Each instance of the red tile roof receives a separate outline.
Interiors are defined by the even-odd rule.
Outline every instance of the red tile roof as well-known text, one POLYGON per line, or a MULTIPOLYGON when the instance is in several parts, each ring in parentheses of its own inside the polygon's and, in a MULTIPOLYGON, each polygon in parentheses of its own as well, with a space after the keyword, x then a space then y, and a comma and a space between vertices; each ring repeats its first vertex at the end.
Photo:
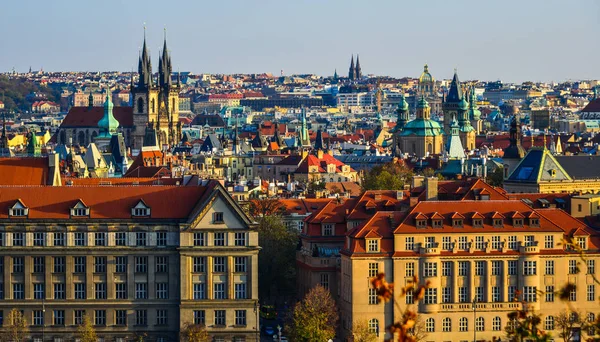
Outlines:
POLYGON ((48 180, 49 170, 47 157, 15 157, 13 158, 0 158, 0 185, 46 185, 48 180))
MULTIPOLYGON (((103 107, 72 107, 62 122, 60 127, 63 128, 88 127, 96 127, 99 120, 103 117, 104 113, 103 107)), ((115 117, 119 122, 119 126, 129 128, 133 127, 133 107, 121 107, 115 106, 113 109, 113 113, 115 117)))

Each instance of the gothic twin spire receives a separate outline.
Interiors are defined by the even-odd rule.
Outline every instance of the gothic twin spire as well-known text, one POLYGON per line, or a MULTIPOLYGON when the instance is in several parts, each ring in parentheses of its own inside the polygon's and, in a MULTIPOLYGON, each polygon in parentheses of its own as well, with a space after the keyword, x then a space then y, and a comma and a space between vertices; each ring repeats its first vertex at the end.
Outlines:
POLYGON ((358 80, 362 78, 362 71, 360 65, 359 58, 358 54, 356 60, 356 64, 355 66, 353 54, 351 60, 348 77, 351 80, 358 80))
MULTIPOLYGON (((145 89, 153 87, 153 75, 150 55, 147 48, 146 37, 144 27, 144 41, 141 54, 139 58, 138 71, 139 75, 138 88, 145 89)), ((171 79, 172 69, 171 58, 167 48, 166 33, 166 28, 165 33, 162 55, 159 58, 159 65, 158 86, 167 89, 171 86, 171 79)))

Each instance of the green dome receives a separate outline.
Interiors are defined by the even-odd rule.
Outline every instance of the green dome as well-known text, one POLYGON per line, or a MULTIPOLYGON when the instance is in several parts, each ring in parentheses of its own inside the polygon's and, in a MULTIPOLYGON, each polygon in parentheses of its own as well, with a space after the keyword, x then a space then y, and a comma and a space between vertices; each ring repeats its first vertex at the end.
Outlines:
POLYGON ((409 106, 405 99, 404 95, 402 95, 400 101, 398 105, 398 110, 404 111, 408 111, 409 110, 409 106))
POLYGON ((119 126, 119 122, 116 119, 113 114, 113 108, 114 106, 111 100, 110 92, 107 88, 106 99, 104 105, 104 114, 100 121, 98 122, 98 126, 100 130, 100 136, 105 137, 110 137, 111 135, 116 133, 119 126))
POLYGON ((442 134, 442 128, 439 122, 429 119, 418 118, 411 121, 406 124, 402 133, 400 134, 403 136, 415 135, 422 136, 437 136, 442 134))
POLYGON ((424 96, 420 96, 422 97, 418 100, 417 107, 418 108, 428 108, 429 106, 428 102, 425 100, 424 96))
POLYGON ((458 106, 459 109, 463 110, 467 110, 469 106, 468 102, 466 101, 464 97, 463 97, 459 103, 458 106))

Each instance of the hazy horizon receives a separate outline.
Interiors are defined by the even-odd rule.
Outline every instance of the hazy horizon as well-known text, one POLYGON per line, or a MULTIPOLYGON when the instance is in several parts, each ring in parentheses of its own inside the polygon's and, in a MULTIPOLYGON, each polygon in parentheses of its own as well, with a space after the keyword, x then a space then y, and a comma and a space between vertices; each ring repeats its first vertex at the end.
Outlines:
POLYGON ((489 2, 466 0, 452 2, 437 0, 406 3, 393 1, 363 2, 357 0, 285 2, 269 0, 257 2, 237 0, 168 3, 152 0, 85 2, 70 0, 55 2, 33 1, 6 3, 0 17, 0 27, 5 34, 0 55, 0 72, 25 72, 29 69, 51 71, 137 71, 138 54, 142 44, 145 24, 148 45, 156 72, 165 27, 174 70, 216 74, 255 73, 314 74, 330 77, 336 68, 339 75, 346 75, 352 54, 359 54, 363 73, 396 77, 419 77, 426 62, 435 79, 450 79, 456 67, 462 80, 500 80, 504 82, 585 80, 600 79, 600 66, 597 62, 598 48, 594 43, 600 24, 600 3, 590 0, 571 1, 544 0, 489 2))

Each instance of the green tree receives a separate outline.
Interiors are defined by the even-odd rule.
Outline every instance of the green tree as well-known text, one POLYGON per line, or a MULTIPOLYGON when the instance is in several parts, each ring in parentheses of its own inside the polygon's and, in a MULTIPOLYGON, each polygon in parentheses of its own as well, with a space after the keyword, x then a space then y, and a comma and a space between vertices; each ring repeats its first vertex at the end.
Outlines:
POLYGON ((504 175, 504 168, 502 167, 497 167, 494 171, 488 174, 485 180, 487 183, 493 186, 500 187, 503 185, 504 175))
POLYGON ((367 321, 359 321, 353 323, 352 328, 352 334, 354 342, 376 342, 378 339, 376 333, 372 332, 369 328, 367 321))
POLYGON ((209 342, 210 340, 209 336, 207 331, 203 325, 193 324, 189 322, 186 322, 183 327, 180 333, 180 342, 209 342))
POLYGON ((323 341, 327 341, 335 336, 338 320, 338 314, 337 309, 329 291, 319 285, 309 291, 302 301, 297 303, 294 308, 291 316, 290 335, 293 341, 304 342, 323 341))
POLYGON ((411 181, 413 176, 413 172, 401 163, 388 163, 384 165, 374 167, 363 175, 362 184, 363 189, 368 190, 403 190, 405 184, 411 181))
POLYGON ((293 293, 295 289, 295 278, 296 274, 295 265, 295 261, 296 249, 299 237, 297 232, 289 229, 285 226, 280 216, 275 214, 268 216, 264 216, 256 218, 258 222, 259 245, 263 248, 259 254, 258 272, 259 290, 260 298, 266 298, 270 296, 275 296, 281 293, 293 293))
POLYGON ((5 322, 5 336, 4 340, 15 342, 20 342, 25 341, 27 336, 28 330, 27 320, 23 315, 19 309, 13 308, 9 313, 5 322))
POLYGON ((77 331, 77 335, 81 342, 96 342, 97 340, 97 335, 90 317, 87 315, 85 315, 82 324, 78 326, 77 331))

